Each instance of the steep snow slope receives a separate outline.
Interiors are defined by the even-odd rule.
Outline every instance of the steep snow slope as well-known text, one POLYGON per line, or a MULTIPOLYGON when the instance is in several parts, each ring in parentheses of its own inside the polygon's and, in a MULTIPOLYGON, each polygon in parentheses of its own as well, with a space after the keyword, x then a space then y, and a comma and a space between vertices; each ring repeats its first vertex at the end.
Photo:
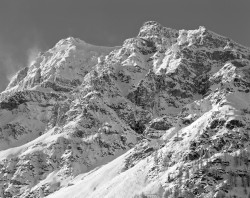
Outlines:
POLYGON ((17 91, 21 91, 27 89, 49 91, 62 91, 67 92, 72 90, 82 83, 83 78, 92 68, 95 65, 103 59, 102 58, 117 47, 103 47, 91 45, 79 39, 70 37, 69 38, 60 40, 53 48, 44 53, 40 53, 35 61, 31 63, 30 67, 26 67, 17 73, 12 79, 5 91, 1 94, 3 98, 8 93, 17 91))
POLYGON ((216 34, 202 27, 196 30, 177 30, 163 27, 159 23, 150 21, 142 26, 137 37, 125 40, 121 47, 110 48, 93 46, 78 39, 70 38, 62 40, 52 49, 38 56, 33 64, 17 73, 1 96, 0 109, 0 196, 5 197, 105 197, 144 197, 151 194, 160 197, 250 197, 250 172, 248 168, 250 157, 249 151, 250 87, 250 50, 225 37, 216 34))

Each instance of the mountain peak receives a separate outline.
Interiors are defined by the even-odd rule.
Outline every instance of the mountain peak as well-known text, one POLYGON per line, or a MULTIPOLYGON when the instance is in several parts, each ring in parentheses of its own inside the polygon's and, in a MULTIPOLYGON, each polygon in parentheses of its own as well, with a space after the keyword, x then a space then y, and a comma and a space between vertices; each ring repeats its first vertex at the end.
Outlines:
POLYGON ((141 28, 150 27, 158 27, 162 28, 163 26, 159 23, 155 21, 147 21, 145 22, 144 22, 141 28))
POLYGON ((171 37, 169 36, 177 37, 178 31, 174 29, 165 27, 163 26, 159 23, 155 21, 148 21, 144 23, 140 29, 138 36, 139 37, 145 37, 156 36, 160 36, 171 37))
POLYGON ((148 21, 141 27, 137 37, 125 40, 122 47, 102 47, 89 44, 79 39, 71 37, 61 40, 51 49, 39 55, 34 63, 18 72, 5 91, 1 94, 0 109, 0 197, 38 198, 43 197, 59 198, 64 197, 108 198, 112 197, 127 198, 144 197, 153 194, 157 197, 207 197, 239 197, 244 198, 249 195, 250 179, 249 163, 250 149, 250 81, 250 50, 224 37, 211 32, 202 26, 194 30, 177 30, 165 27, 154 21, 148 21))

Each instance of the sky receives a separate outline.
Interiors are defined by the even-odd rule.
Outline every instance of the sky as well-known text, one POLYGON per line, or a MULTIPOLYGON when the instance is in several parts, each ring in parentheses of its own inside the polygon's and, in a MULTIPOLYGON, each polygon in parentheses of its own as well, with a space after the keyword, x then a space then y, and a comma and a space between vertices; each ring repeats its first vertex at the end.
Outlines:
POLYGON ((196 29, 200 26, 204 26, 209 29, 219 34, 229 37, 238 42, 246 46, 250 46, 250 0, 0 0, 0 91, 4 90, 10 79, 19 69, 28 65, 36 56, 39 51, 45 51, 51 48, 61 39, 71 36, 79 38, 88 43, 104 46, 113 46, 122 45, 123 41, 128 38, 135 37, 143 23, 150 20, 156 21, 167 27, 178 29, 196 29))

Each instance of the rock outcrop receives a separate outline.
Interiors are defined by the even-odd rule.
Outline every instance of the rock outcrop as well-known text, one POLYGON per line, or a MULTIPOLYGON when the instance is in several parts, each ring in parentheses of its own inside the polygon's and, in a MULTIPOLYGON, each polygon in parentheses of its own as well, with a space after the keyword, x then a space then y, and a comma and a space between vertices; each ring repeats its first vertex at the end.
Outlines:
POLYGON ((150 21, 142 26, 137 37, 125 40, 122 46, 113 48, 93 46, 75 38, 69 38, 59 41, 52 49, 40 54, 31 66, 24 68, 15 75, 6 89, 0 96, 0 198, 14 197, 76 197, 150 197, 202 197, 206 198, 217 197, 239 197, 246 198, 250 196, 250 143, 249 139, 250 133, 250 49, 208 30, 204 27, 200 27, 196 30, 176 30, 164 27, 158 23, 150 21))

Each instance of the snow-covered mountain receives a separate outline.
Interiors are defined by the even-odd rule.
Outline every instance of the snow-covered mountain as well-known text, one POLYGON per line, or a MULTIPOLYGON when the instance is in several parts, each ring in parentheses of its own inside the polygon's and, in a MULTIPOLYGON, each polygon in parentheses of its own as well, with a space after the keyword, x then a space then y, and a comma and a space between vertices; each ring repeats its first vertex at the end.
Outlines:
POLYGON ((230 197, 246 198, 250 197, 250 54, 250 49, 208 30, 204 27, 194 30, 176 30, 164 27, 156 22, 150 21, 143 24, 137 37, 125 40, 121 47, 104 47, 94 46, 75 38, 69 38, 59 41, 52 49, 40 54, 31 65, 20 70, 13 78, 6 89, 0 95, 0 198, 37 198, 41 197, 58 198, 97 198, 180 197, 187 198, 198 197, 211 198, 230 197))

